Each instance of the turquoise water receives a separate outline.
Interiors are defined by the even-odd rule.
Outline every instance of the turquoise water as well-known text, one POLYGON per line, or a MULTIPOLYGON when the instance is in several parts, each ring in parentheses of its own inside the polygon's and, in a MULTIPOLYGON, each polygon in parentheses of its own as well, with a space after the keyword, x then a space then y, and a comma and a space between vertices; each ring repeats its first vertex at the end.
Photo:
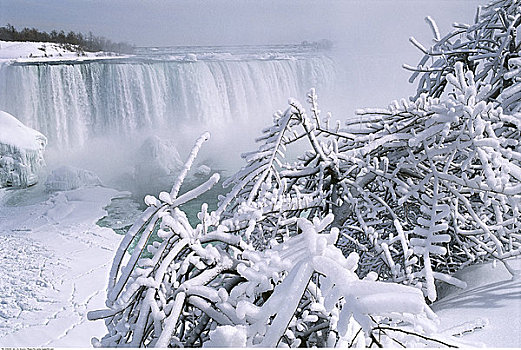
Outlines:
POLYGON ((139 203, 133 198, 129 196, 124 196, 122 197, 117 197, 112 199, 110 204, 104 208, 107 212, 107 215, 97 221, 97 226, 111 228, 114 232, 121 235, 125 235, 128 230, 141 214, 142 210, 139 203))
MULTIPOLYGON (((98 226, 111 228, 116 234, 125 235, 134 222, 135 222, 146 208, 143 200, 129 195, 120 197, 113 198, 108 206, 104 208, 108 214, 96 222, 98 226)), ((208 203, 208 211, 214 211, 217 207, 219 195, 224 195, 228 189, 223 189, 221 185, 223 179, 210 190, 204 193, 199 197, 179 207, 185 212, 191 225, 195 227, 199 222, 197 215, 201 210, 203 203, 208 203)), ((208 177, 193 177, 186 180, 182 186, 180 192, 182 194, 196 187, 206 181, 208 177)), ((132 254, 135 246, 141 237, 139 233, 134 239, 128 249, 129 254, 132 254)), ((149 240, 148 244, 161 240, 157 235, 158 227, 156 227, 149 240)), ((152 256, 146 251, 142 255, 143 258, 152 256)))

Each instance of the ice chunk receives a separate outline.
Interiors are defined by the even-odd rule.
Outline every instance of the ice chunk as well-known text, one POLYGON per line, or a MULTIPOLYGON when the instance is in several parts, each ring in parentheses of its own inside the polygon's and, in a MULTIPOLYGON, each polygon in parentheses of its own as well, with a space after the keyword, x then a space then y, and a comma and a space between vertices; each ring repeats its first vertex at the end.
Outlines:
POLYGON ((138 161, 134 168, 134 178, 137 188, 137 192, 152 193, 161 191, 172 186, 176 176, 182 170, 183 163, 178 152, 174 141, 155 136, 151 136, 146 139, 138 151, 138 161))
POLYGON ((38 180, 38 173, 45 164, 43 156, 43 152, 47 143, 46 137, 37 131, 26 126, 13 116, 6 112, 0 111, 0 187, 26 187, 35 184, 38 180))
POLYGON ((145 140, 139 150, 139 154, 141 162, 135 168, 136 172, 144 175, 167 176, 177 172, 182 167, 183 163, 173 141, 160 138, 156 136, 151 136, 145 140))
POLYGON ((209 175, 211 172, 211 168, 208 166, 203 164, 198 167, 197 168, 195 171, 195 176, 201 177, 205 177, 209 175))
POLYGON ((190 54, 186 54, 184 58, 184 61, 189 62, 196 62, 197 60, 197 55, 192 53, 188 53, 190 54))
POLYGON ((48 177, 45 184, 47 191, 66 191, 88 186, 100 186, 102 184, 98 176, 94 173, 90 171, 69 166, 63 166, 55 170, 54 169, 48 177))

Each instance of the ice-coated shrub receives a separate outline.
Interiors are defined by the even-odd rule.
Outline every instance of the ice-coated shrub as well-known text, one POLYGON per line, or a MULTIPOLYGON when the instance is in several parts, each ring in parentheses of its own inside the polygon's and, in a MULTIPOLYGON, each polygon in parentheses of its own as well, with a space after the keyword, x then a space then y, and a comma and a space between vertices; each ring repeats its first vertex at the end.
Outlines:
POLYGON ((410 41, 425 55, 416 66, 403 65, 407 69, 413 71, 410 82, 418 81, 418 88, 416 98, 425 93, 433 97, 439 97, 445 92, 449 92, 448 74, 454 74, 457 62, 462 62, 465 71, 470 71, 474 74, 477 89, 481 92, 483 101, 496 103, 509 113, 520 112, 521 89, 519 83, 521 62, 519 57, 521 45, 518 35, 521 23, 521 0, 493 0, 486 5, 478 7, 473 24, 454 23, 452 31, 442 36, 434 20, 430 17, 426 18, 427 23, 432 27, 434 44, 427 48, 412 37, 410 41))
MULTIPOLYGON (((117 253, 111 270, 106 310, 90 311, 89 319, 104 318, 109 332, 101 339, 92 339, 95 346, 167 347, 216 346, 306 346, 335 347, 379 345, 415 344, 419 341, 438 345, 451 343, 429 336, 436 330, 436 317, 426 304, 422 294, 417 288, 378 281, 376 273, 370 273, 362 280, 356 273, 359 257, 355 251, 346 257, 336 246, 340 230, 331 226, 334 216, 330 213, 323 217, 302 215, 289 218, 280 215, 269 241, 260 245, 254 243, 253 231, 260 229, 271 216, 273 210, 296 212, 295 205, 305 205, 288 199, 274 187, 260 186, 258 195, 241 205, 237 189, 224 199, 217 210, 210 212, 204 203, 198 216, 200 222, 194 227, 179 206, 207 191, 219 180, 218 174, 212 175, 207 182, 181 196, 177 194, 206 134, 197 143, 178 180, 170 192, 161 192, 158 198, 147 196, 145 200, 148 207, 124 238, 117 253), (136 237, 140 237, 132 255, 126 253, 128 246, 136 237), (153 232, 157 232, 160 241, 148 242, 153 232), (149 258, 142 257, 145 250, 153 255, 149 258), (271 198, 279 198, 281 206, 274 208, 279 203, 271 198), (233 217, 230 210, 238 212, 233 217)), ((267 176, 262 183, 269 184, 267 176)))
POLYGON ((387 109, 361 109, 362 121, 348 121, 343 129, 338 122, 332 128, 328 116, 322 120, 313 89, 309 95, 311 118, 295 100, 288 109, 275 115, 273 126, 264 130, 258 151, 245 154, 247 165, 226 181, 232 187, 213 212, 202 206, 198 224, 193 226, 179 206, 198 197, 219 181, 219 174, 214 174, 203 184, 181 195, 178 190, 207 134, 199 139, 172 190, 144 198, 148 208, 128 232, 116 254, 110 276, 107 309, 90 312, 89 319, 105 318, 108 329, 106 336, 92 343, 97 346, 265 346, 341 346, 454 345, 454 339, 444 340, 436 333, 436 319, 424 301, 436 299, 435 279, 461 286, 450 274, 462 266, 487 258, 505 259, 519 254, 519 194, 521 190, 518 119, 482 100, 471 72, 464 73, 462 64, 457 63, 455 74, 446 76, 454 91, 450 96, 440 99, 423 95, 414 102, 395 102, 387 109), (300 148, 307 141, 310 149, 297 159, 285 160, 290 147, 300 148), (132 256, 126 253, 130 244, 137 240, 132 256))
MULTIPOLYGON (((472 72, 464 72, 462 63, 455 64, 455 74, 447 74, 447 81, 453 91, 448 98, 437 99, 423 95, 414 102, 396 103, 384 111, 370 110, 360 111, 361 114, 378 120, 365 125, 372 129, 365 146, 355 145, 345 152, 353 152, 358 168, 371 180, 364 187, 356 189, 365 199, 358 210, 355 205, 356 220, 353 216, 346 221, 354 228, 348 230, 351 236, 356 235, 357 227, 362 229, 367 251, 380 254, 380 260, 385 260, 384 269, 391 279, 409 284, 421 283, 431 301, 436 299, 434 279, 440 279, 450 283, 456 282, 448 275, 463 266, 487 258, 505 259, 520 254, 521 238, 518 234, 521 181, 519 150, 519 122, 516 116, 504 114, 501 108, 483 100, 483 94, 478 93, 472 72)), ((351 190, 346 199, 356 197, 351 190)))
POLYGON ((92 340, 95 346, 184 346, 340 347, 363 346, 455 346, 455 339, 444 339, 436 334, 436 318, 424 300, 436 301, 436 280, 461 286, 465 285, 450 275, 463 266, 487 259, 503 260, 521 254, 519 208, 521 196, 521 165, 519 100, 521 69, 517 29, 521 22, 519 0, 497 0, 479 10, 474 26, 455 24, 455 31, 442 38, 434 21, 428 17, 436 42, 429 50, 412 38, 411 42, 425 53, 411 80, 420 77, 417 97, 394 102, 387 108, 358 110, 360 118, 331 123, 331 115, 322 116, 314 89, 308 94, 309 113, 297 102, 291 99, 287 111, 275 113, 272 126, 263 130, 258 150, 243 155, 247 165, 223 183, 231 188, 211 213, 204 204, 194 227, 179 206, 201 195, 220 180, 217 174, 195 189, 179 195, 181 185, 206 135, 197 143, 171 192, 145 198, 148 208, 126 235, 115 257, 110 277, 107 309, 89 312, 89 319, 105 318, 108 329, 106 337, 92 340), (129 244, 138 240, 133 255, 126 254, 129 244))
POLYGON ((379 278, 419 287, 431 301, 436 300, 436 279, 462 287, 464 285, 450 275, 463 266, 489 258, 504 260, 521 252, 518 215, 521 185, 518 116, 506 114, 492 103, 484 101, 484 93, 479 93, 472 72, 464 72, 463 63, 457 62, 454 73, 446 76, 452 94, 440 99, 423 95, 413 102, 395 102, 387 109, 367 109, 358 111, 362 118, 348 121, 346 127, 330 126, 329 116, 321 120, 314 91, 310 92, 311 118, 296 101, 285 113, 276 114, 273 127, 266 129, 258 151, 243 155, 249 163, 227 182, 235 184, 221 204, 229 204, 230 209, 222 214, 232 221, 250 213, 258 213, 261 223, 241 232, 244 238, 260 249, 284 234, 295 235, 298 230, 290 226, 281 232, 279 223, 297 217, 322 218, 331 213, 335 215, 333 226, 340 228, 340 239, 337 245, 347 255, 354 250, 361 256, 358 272, 362 277, 372 271, 378 272, 379 278), (288 147, 307 140, 310 149, 294 162, 284 160, 288 147))

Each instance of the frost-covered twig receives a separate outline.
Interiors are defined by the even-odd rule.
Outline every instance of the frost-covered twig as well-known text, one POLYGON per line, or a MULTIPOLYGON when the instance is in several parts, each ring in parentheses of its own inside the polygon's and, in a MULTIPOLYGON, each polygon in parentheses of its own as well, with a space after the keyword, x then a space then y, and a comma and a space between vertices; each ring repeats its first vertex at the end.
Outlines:
POLYGON ((503 0, 492 2, 485 6, 478 9, 474 24, 470 25, 455 23, 453 31, 442 38, 433 18, 427 17, 426 19, 434 34, 434 45, 427 49, 412 37, 411 43, 425 54, 416 67, 404 65, 406 69, 414 71, 410 83, 419 78, 417 94, 414 99, 418 98, 423 92, 435 97, 439 97, 447 90, 447 74, 454 74, 455 62, 462 62, 466 70, 474 73, 480 89, 483 93, 484 100, 488 102, 497 102, 507 111, 519 111, 520 107, 517 91, 518 82, 513 78, 519 76, 517 65, 518 58, 521 45, 517 37, 517 32, 521 23, 520 4, 518 0, 503 0), (517 98, 509 98, 516 94, 517 98))
MULTIPOLYGON (((149 207, 123 240, 132 240, 141 232, 140 242, 131 256, 115 263, 117 281, 109 294, 106 310, 88 312, 90 319, 105 318, 109 333, 100 340, 94 339, 95 346, 150 346, 163 347, 184 345, 197 346, 223 346, 222 340, 235 338, 217 336, 233 325, 246 346, 297 346, 303 342, 307 346, 343 346, 354 341, 360 345, 364 338, 350 331, 362 329, 368 337, 374 324, 373 316, 383 319, 391 313, 395 320, 414 326, 419 323, 428 332, 434 326, 432 313, 418 290, 411 287, 379 282, 372 279, 360 280, 356 274, 358 255, 353 253, 346 257, 335 247, 340 232, 333 227, 328 234, 321 234, 334 220, 333 214, 317 215, 311 220, 291 216, 303 208, 321 208, 311 204, 322 199, 325 182, 311 193, 295 184, 291 194, 285 195, 279 189, 263 179, 257 196, 249 203, 247 193, 236 198, 238 210, 230 217, 208 213, 206 204, 199 215, 200 223, 194 227, 176 204, 192 199, 210 188, 219 177, 213 176, 210 180, 176 199, 162 194, 159 198, 147 197, 149 207), (257 250, 249 243, 259 238, 265 230, 272 230, 275 235, 257 250), (142 254, 146 249, 152 256, 147 258, 142 254)), ((325 177, 323 169, 318 174, 325 177)))

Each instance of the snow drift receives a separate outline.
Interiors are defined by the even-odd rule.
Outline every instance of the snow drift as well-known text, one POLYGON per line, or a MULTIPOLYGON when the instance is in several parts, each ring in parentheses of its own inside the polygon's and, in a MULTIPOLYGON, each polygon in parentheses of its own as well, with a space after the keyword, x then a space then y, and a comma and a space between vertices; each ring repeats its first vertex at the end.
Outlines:
POLYGON ((9 61, 14 60, 18 62, 45 61, 49 62, 67 60, 82 60, 95 58, 102 54, 106 54, 102 52, 95 53, 89 52, 84 52, 76 45, 52 43, 48 42, 29 42, 7 41, 0 41, 0 61, 6 60, 9 61))
POLYGON ((39 132, 26 126, 9 113, 0 111, 0 187, 25 187, 33 185, 38 181, 38 172, 45 164, 43 156, 43 152, 47 143, 47 138, 39 132))
MULTIPOLYGON (((439 317, 443 334, 461 337, 471 345, 482 345, 499 348, 508 347, 518 347, 521 343, 521 319, 520 315, 521 307, 521 279, 513 278, 503 264, 498 262, 488 262, 480 265, 468 266, 454 275, 467 283, 467 288, 463 290, 445 286, 446 295, 434 304, 433 309, 439 317)), ((521 258, 512 258, 505 260, 516 269, 521 269, 521 258)))

